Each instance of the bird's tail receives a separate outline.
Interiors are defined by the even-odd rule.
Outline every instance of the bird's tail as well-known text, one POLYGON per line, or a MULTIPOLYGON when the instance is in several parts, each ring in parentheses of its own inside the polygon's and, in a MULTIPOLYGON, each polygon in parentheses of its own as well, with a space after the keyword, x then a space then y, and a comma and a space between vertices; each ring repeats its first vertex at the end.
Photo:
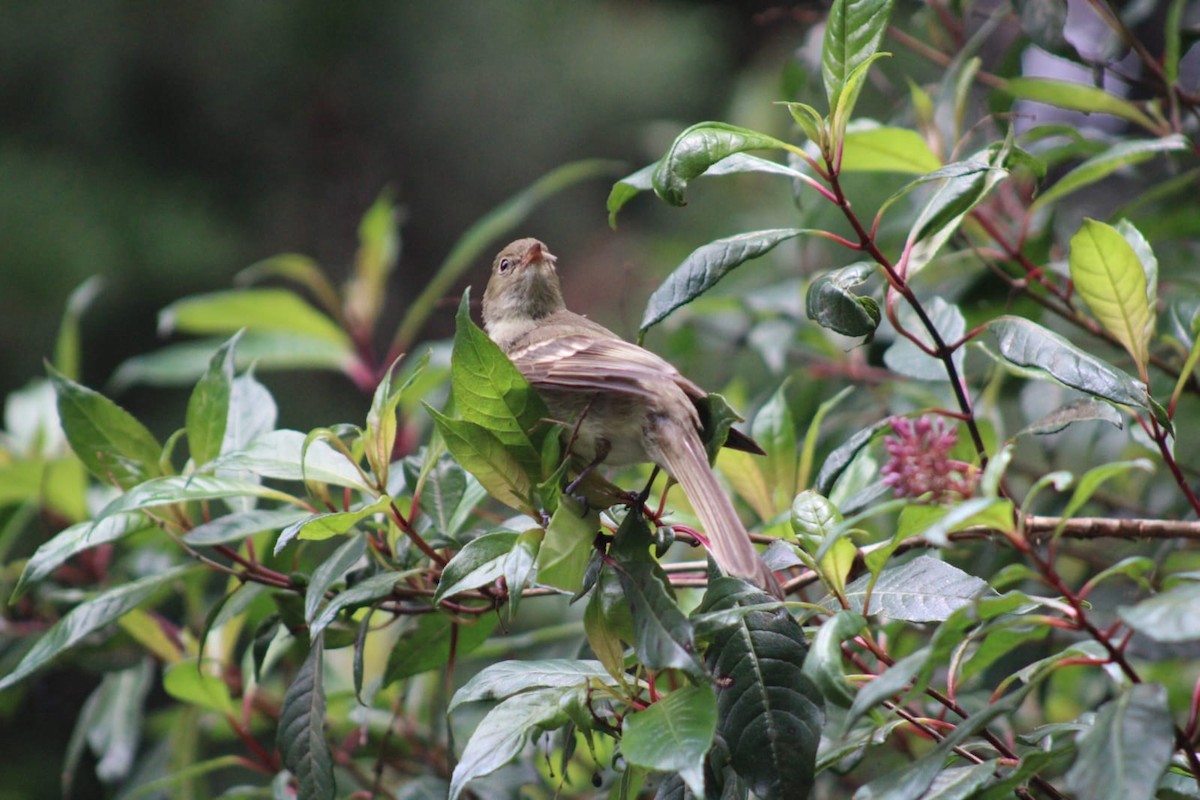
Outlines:
POLYGON ((695 430, 667 418, 660 418, 659 424, 654 427, 653 443, 658 451, 656 459, 681 486, 705 530, 714 559, 723 571, 730 575, 751 581, 774 596, 783 599, 782 589, 773 573, 769 570, 752 543, 730 500, 718 482, 709 464, 707 452, 695 430))

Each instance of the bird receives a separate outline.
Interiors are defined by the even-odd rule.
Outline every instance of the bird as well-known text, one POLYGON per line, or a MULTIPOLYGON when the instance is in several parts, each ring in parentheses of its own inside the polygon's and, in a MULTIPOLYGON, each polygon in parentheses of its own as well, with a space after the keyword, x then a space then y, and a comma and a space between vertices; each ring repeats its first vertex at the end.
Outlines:
MULTIPOLYGON (((755 548, 746 529, 713 472, 702 436, 702 405, 708 394, 659 355, 623 339, 602 325, 566 308, 556 267, 557 259, 538 238, 521 238, 507 245, 495 257, 481 306, 484 329, 544 401, 554 420, 564 423, 571 456, 584 472, 598 465, 617 466, 650 462, 662 468, 681 486, 704 529, 713 558, 724 573, 750 582, 781 599, 780 585, 755 548)), ((727 444, 761 452, 749 437, 736 432, 727 444)))

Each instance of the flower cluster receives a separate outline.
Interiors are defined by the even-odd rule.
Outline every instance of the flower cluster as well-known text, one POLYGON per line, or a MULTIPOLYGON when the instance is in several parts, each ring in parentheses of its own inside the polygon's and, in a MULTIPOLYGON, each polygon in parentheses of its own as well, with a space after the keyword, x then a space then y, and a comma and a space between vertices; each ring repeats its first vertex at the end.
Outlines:
POLYGON ((927 414, 914 421, 903 417, 892 417, 890 422, 894 435, 885 436, 884 442, 889 458, 882 468, 883 482, 892 487, 895 497, 926 498, 929 503, 972 497, 976 473, 971 465, 950 458, 949 454, 957 442, 957 430, 947 426, 943 418, 927 414))

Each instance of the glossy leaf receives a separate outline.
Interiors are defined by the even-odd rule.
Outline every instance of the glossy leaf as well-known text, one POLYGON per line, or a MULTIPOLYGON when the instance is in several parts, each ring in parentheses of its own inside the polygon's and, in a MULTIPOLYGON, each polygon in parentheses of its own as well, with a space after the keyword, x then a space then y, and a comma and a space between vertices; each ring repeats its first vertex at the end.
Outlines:
MULTIPOLYGON (((804 673, 807 646, 802 629, 784 609, 769 611, 751 611, 716 633, 705 657, 717 687, 718 731, 729 753, 731 766, 740 779, 760 798, 806 797, 813 784, 816 754, 824 721, 823 700, 815 684, 804 673)), ((756 591, 746 592, 744 583, 725 577, 712 581, 698 612, 706 612, 771 601, 766 595, 756 591)))
POLYGON ((442 572, 434 598, 435 604, 458 593, 490 584, 503 575, 505 559, 516 543, 520 534, 510 531, 494 531, 482 535, 469 542, 451 559, 442 572))
POLYGON ((658 163, 652 177, 652 185, 656 193, 670 205, 679 206, 686 204, 685 194, 688 183, 709 169, 715 163, 733 154, 750 150, 773 149, 789 149, 789 145, 771 136, 747 129, 719 122, 702 122, 689 127, 678 136, 667 153, 658 163))
POLYGON ((220 454, 225 435, 229 414, 233 380, 233 353, 239 336, 235 335, 214 353, 207 369, 191 393, 186 410, 186 426, 189 450, 194 464, 198 466, 205 465, 220 454))
POLYGON ((111 515, 184 502, 242 497, 258 497, 286 502, 295 500, 289 495, 253 482, 203 475, 170 476, 151 479, 134 487, 108 504, 96 517, 96 525, 111 515))
POLYGON ((942 165, 941 161, 930 149, 924 138, 917 132, 909 129, 881 126, 873 126, 848 130, 843 138, 842 172, 885 172, 923 175, 939 169, 942 165))
POLYGON ((371 516, 385 512, 390 504, 390 500, 385 497, 360 509, 343 512, 330 512, 311 515, 290 525, 282 530, 274 546, 274 554, 278 554, 295 539, 310 540, 321 540, 348 533, 357 525, 371 516))
POLYGON ((336 619, 337 615, 344 609, 351 609, 371 604, 378 600, 384 599, 390 596, 394 587, 407 573, 384 571, 363 580, 341 591, 323 608, 310 625, 310 636, 317 636, 336 619))
POLYGON ((1118 607, 1118 615, 1129 627, 1156 641, 1163 642, 1186 642, 1200 640, 1200 615, 1195 614, 1200 600, 1200 583, 1192 581, 1183 581, 1168 589, 1131 606, 1118 607))
POLYGON ((1056 433, 1075 423, 1091 421, 1104 421, 1120 429, 1124 427, 1123 417, 1110 405, 1091 398, 1086 398, 1059 408, 1045 415, 1019 431, 1016 435, 1046 435, 1056 433))
POLYGON ((861 576, 845 588, 845 595, 852 609, 860 614, 883 615, 889 618, 915 622, 931 622, 945 620, 955 611, 971 604, 982 594, 995 594, 986 582, 938 559, 920 555, 910 561, 883 570, 870 593, 870 612, 863 609, 872 575, 861 576))
POLYGON ((452 712, 464 703, 493 700, 502 700, 532 689, 547 688, 584 688, 595 683, 610 686, 616 685, 615 681, 609 676, 600 662, 591 660, 558 659, 502 661, 488 665, 475 675, 454 694, 447 711, 452 712))
POLYGON ((1049 189, 1038 196, 1032 207, 1036 209, 1054 202, 1069 194, 1096 183, 1119 169, 1149 160, 1159 154, 1186 150, 1190 145, 1180 133, 1157 139, 1122 141, 1103 152, 1088 159, 1056 181, 1049 189))
POLYGON ((974 155, 963 161, 955 163, 922 177, 896 195, 900 196, 916 184, 937 180, 939 184, 927 200, 912 227, 906 247, 906 269, 910 274, 916 272, 931 260, 958 229, 966 215, 974 208, 1000 183, 1009 175, 1004 165, 1013 148, 1005 145, 999 148, 990 148, 974 155))
POLYGON ((305 593, 304 619, 311 624, 325 598, 326 593, 352 568, 365 556, 367 549, 367 540, 365 536, 354 536, 341 545, 312 572, 305 593))
POLYGON ((661 572, 657 565, 647 561, 636 561, 621 564, 617 572, 631 609, 635 634, 634 646, 641 662, 648 668, 657 670, 675 668, 694 673, 699 672, 699 663, 696 657, 691 624, 670 595, 659 576, 661 572))
POLYGON ((837 0, 831 9, 827 20, 822 50, 822 77, 830 109, 837 108, 840 96, 847 81, 855 69, 875 55, 887 27, 894 0, 837 0))
POLYGON ((1109 480, 1137 470, 1148 473, 1154 472, 1154 464, 1147 459, 1142 458, 1128 461, 1112 462, 1100 465, 1089 470, 1080 478, 1071 496, 1062 513, 1063 519, 1068 519, 1075 515, 1103 484, 1109 480))
POLYGON ((893 697, 906 694, 915 677, 929 658, 929 648, 923 648, 898 660, 860 689, 855 697, 843 723, 842 730, 847 732, 859 718, 877 705, 893 697))
POLYGON ((678 689, 647 708, 624 718, 621 745, 622 755, 632 764, 653 770, 679 774, 694 794, 704 796, 704 756, 712 745, 717 723, 716 697, 706 684, 678 689))
POLYGON ((27 561, 10 599, 10 603, 22 596, 29 586, 45 578, 74 555, 102 544, 117 541, 125 536, 152 528, 146 518, 139 513, 113 515, 94 524, 90 520, 73 525, 61 531, 48 541, 43 543, 27 561))
POLYGON ((212 546, 241 540, 248 536, 268 531, 278 531, 311 516, 311 512, 295 508, 255 509, 238 512, 215 518, 194 528, 182 537, 191 546, 212 546))
POLYGON ((248 331, 284 333, 326 341, 350 351, 353 347, 348 334, 327 316, 318 311, 291 290, 271 288, 253 288, 217 292, 185 298, 166 307, 159 314, 159 330, 164 333, 176 331, 197 334, 232 334, 243 328, 248 331))
POLYGON ((92 276, 76 287, 69 296, 64 311, 55 346, 54 363, 55 368, 68 379, 75 381, 80 380, 80 320, 84 312, 92 303, 102 288, 102 282, 98 276, 92 276))
POLYGON ((824 495, 829 495, 838 480, 859 454, 873 441, 891 427, 890 420, 885 418, 857 432, 831 452, 824 460, 816 478, 815 490, 824 495))
POLYGON ((277 743, 284 765, 295 777, 299 786, 299 796, 307 800, 332 800, 336 789, 333 771, 333 757, 324 733, 326 698, 323 684, 324 666, 324 639, 318 636, 314 639, 309 653, 299 671, 288 685, 281 707, 277 731, 277 743))
POLYGON ((814 637, 803 666, 803 673, 819 688, 822 695, 829 702, 848 708, 854 699, 854 688, 847 680, 842 662, 841 644, 859 634, 866 626, 866 620, 856 612, 842 610, 823 622, 814 637))
POLYGON ((1160 684, 1144 683, 1129 686, 1116 698, 1103 705, 1096 714, 1093 724, 1078 737, 1078 756, 1066 776, 1067 787, 1078 796, 1098 800, 1150 800, 1155 797, 1159 779, 1166 769, 1175 746, 1175 737, 1165 688, 1160 684))
POLYGON ((881 321, 881 313, 878 303, 871 297, 855 294, 852 290, 866 282, 875 272, 877 265, 866 262, 856 263, 821 274, 811 283, 806 293, 806 316, 820 325, 843 335, 852 337, 873 336, 881 321))
POLYGON ((116 620, 122 615, 144 603, 156 592, 185 573, 188 568, 180 567, 153 574, 106 591, 76 606, 49 629, 28 651, 12 671, 0 678, 0 691, 10 687, 37 670, 96 630, 116 620))
POLYGON ((830 117, 830 126, 831 136, 835 138, 844 138, 847 127, 870 68, 875 60, 891 55, 887 53, 873 53, 870 57, 857 64, 848 75, 832 109, 830 117))
POLYGON ((663 282, 650 297, 640 325, 640 331, 644 332, 667 317, 670 313, 693 300, 714 286, 731 271, 746 262, 763 255, 783 242, 811 232, 807 229, 786 228, 749 232, 711 242, 693 251, 663 282))
POLYGON ((1132 357, 1140 372, 1145 369, 1148 357, 1149 343, 1154 324, 1154 313, 1148 301, 1146 276, 1138 256, 1123 235, 1113 227, 1091 219, 1085 219, 1079 231, 1072 237, 1070 245, 1070 274, 1076 289, 1102 326, 1122 344, 1132 357))
POLYGON ((1085 393, 1119 405, 1126 405, 1150 411, 1150 400, 1144 384, 1118 368, 1079 348, 1064 338, 1027 319, 1002 315, 988 325, 988 330, 994 337, 997 351, 1004 360, 1020 368, 1031 377, 1050 378, 1085 393))
POLYGON ((1084 84, 1052 79, 1019 77, 1008 80, 1004 90, 1015 98, 1043 103, 1057 107, 1081 112, 1109 114, 1129 121, 1151 130, 1157 127, 1151 119, 1134 104, 1102 89, 1084 84))
POLYGON ((422 614, 416 625, 401 636, 390 653, 385 674, 384 685, 444 666, 450 661, 452 637, 455 642, 454 652, 458 658, 462 658, 485 642, 498 623, 497 615, 488 615, 471 624, 460 624, 444 614, 422 614))
POLYGON ((537 576, 538 583, 564 590, 573 594, 580 590, 589 561, 595 550, 594 542, 600 527, 596 514, 564 496, 546 528, 545 536, 537 552, 537 576))
POLYGON ((244 449, 224 454, 212 463, 215 469, 236 472, 248 472, 261 477, 281 480, 321 482, 368 491, 373 490, 352 462, 331 446, 320 440, 307 441, 306 435, 297 431, 282 429, 259 435, 244 449))
POLYGON ((163 450, 152 434, 133 416, 104 396, 67 378, 50 367, 46 367, 58 398, 58 412, 63 430, 72 449, 92 474, 107 483, 114 482, 125 489, 160 474, 159 460, 163 450))
POLYGON ((512 508, 523 511, 532 511, 530 500, 532 486, 530 478, 524 467, 512 453, 488 428, 465 420, 452 419, 427 406, 429 412, 450 453, 454 459, 474 475, 485 489, 494 497, 512 508))

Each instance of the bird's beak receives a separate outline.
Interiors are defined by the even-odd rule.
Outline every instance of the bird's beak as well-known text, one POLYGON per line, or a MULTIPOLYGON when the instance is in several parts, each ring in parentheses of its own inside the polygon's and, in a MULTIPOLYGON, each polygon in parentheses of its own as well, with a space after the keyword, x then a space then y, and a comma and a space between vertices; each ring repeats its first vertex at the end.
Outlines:
POLYGON ((527 251, 521 262, 521 267, 526 268, 541 261, 547 261, 552 265, 557 261, 556 257, 548 251, 541 242, 534 242, 527 251))

